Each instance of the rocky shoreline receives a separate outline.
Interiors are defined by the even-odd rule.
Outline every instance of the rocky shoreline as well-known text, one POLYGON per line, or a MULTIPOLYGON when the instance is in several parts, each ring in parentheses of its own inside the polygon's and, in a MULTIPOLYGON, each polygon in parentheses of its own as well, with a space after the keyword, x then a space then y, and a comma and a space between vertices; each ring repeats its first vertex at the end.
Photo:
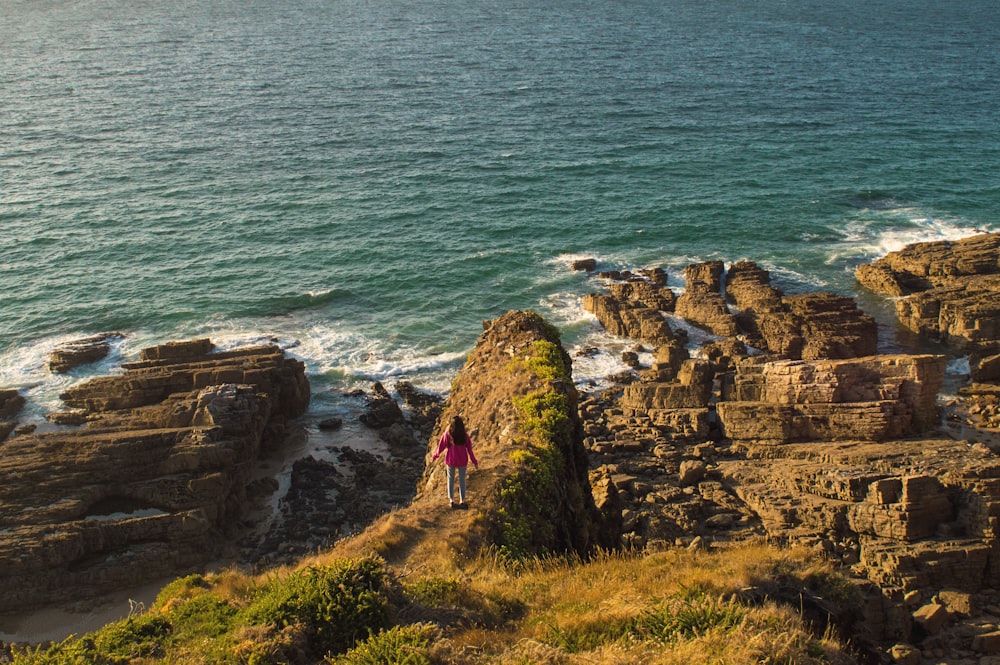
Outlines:
MULTIPOLYGON (((900 325, 969 360, 970 374, 952 395, 942 397, 947 359, 941 352, 878 354, 878 325, 849 297, 827 293, 783 294, 756 263, 705 262, 687 267, 683 293, 668 287, 663 269, 596 272, 597 262, 581 263, 596 282, 583 304, 611 334, 635 341, 622 360, 630 369, 612 378, 610 389, 578 386, 579 437, 587 451, 591 486, 604 531, 598 539, 634 551, 713 547, 754 539, 814 547, 850 572, 866 600, 856 616, 831 618, 874 654, 900 662, 1000 663, 1000 406, 1000 233, 953 242, 915 245, 857 270, 860 285, 894 299, 900 325), (684 331, 690 325, 702 330, 706 341, 694 345, 684 331)), ((38 434, 18 427, 17 415, 25 400, 15 391, 0 391, 0 497, 5 507, 0 526, 0 611, 23 611, 191 569, 221 556, 255 569, 293 562, 356 531, 390 509, 410 503, 425 478, 426 452, 444 404, 403 381, 390 391, 378 383, 364 396, 363 425, 324 422, 330 430, 360 428, 380 443, 377 451, 335 442, 295 462, 285 492, 273 478, 252 473, 253 462, 291 444, 310 396, 303 366, 273 346, 217 353, 207 339, 149 348, 119 376, 98 378, 65 392, 67 410, 49 417, 63 428, 38 434), (280 495, 263 533, 251 517, 280 495)), ((97 336, 61 350, 52 371, 100 357, 108 336, 97 336)))
POLYGON ((1000 235, 988 234, 956 242, 915 245, 858 270, 859 283, 896 299, 900 325, 969 358, 971 372, 955 395, 940 403, 946 363, 945 355, 877 355, 876 325, 849 298, 822 293, 787 296, 771 286, 768 273, 751 262, 736 263, 724 274, 720 261, 689 266, 685 292, 674 298, 658 271, 601 274, 609 293, 589 295, 584 304, 610 332, 636 340, 635 350, 625 358, 635 366, 613 388, 585 396, 580 404, 595 496, 605 512, 621 516, 622 545, 636 549, 702 547, 753 538, 814 547, 852 573, 867 602, 851 633, 860 644, 883 645, 899 641, 891 655, 897 662, 989 662, 1000 653, 1000 541, 997 537, 1000 491, 997 364, 1000 360, 1000 235), (669 324, 673 315, 713 332, 713 339, 691 350, 681 327, 669 324), (653 359, 647 366, 637 363, 641 354, 653 359))

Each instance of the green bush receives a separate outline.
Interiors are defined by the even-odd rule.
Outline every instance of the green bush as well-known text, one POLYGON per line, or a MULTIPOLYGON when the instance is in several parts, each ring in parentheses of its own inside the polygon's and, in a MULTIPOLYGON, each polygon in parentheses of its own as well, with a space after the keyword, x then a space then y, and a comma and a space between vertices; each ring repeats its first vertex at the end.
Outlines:
POLYGON ((388 626, 387 605, 384 589, 385 575, 382 562, 373 558, 342 560, 328 565, 301 569, 282 579, 274 579, 260 588, 244 615, 246 622, 261 625, 274 625, 280 628, 299 623, 307 628, 310 636, 310 647, 315 654, 340 653, 351 647, 359 637, 388 626))
POLYGON ((459 583, 455 579, 429 578, 420 580, 412 584, 406 585, 405 590, 407 596, 414 601, 429 606, 439 607, 454 604, 458 598, 460 590, 459 583))
POLYGON ((544 380, 556 380, 571 381, 571 373, 567 365, 563 350, 558 344, 540 339, 532 344, 533 355, 525 361, 525 365, 532 374, 544 380))
POLYGON ((372 635, 342 656, 328 658, 327 662, 333 665, 430 665, 431 661, 428 655, 428 647, 438 631, 434 626, 422 624, 415 624, 407 626, 396 626, 389 630, 372 635))
POLYGON ((128 665, 134 658, 163 656, 173 626, 164 618, 147 614, 128 618, 108 625, 97 631, 77 640, 72 636, 45 649, 37 649, 15 654, 12 661, 18 665, 128 665))
POLYGON ((175 637, 179 640, 191 638, 219 638, 232 630, 237 616, 238 610, 225 601, 211 594, 206 594, 191 599, 178 605, 170 610, 168 615, 174 625, 175 637))
POLYGON ((154 604, 155 607, 162 607, 172 600, 176 599, 181 600, 185 600, 202 593, 209 589, 210 585, 203 575, 199 574, 194 574, 176 579, 165 586, 161 590, 158 594, 154 604))
POLYGON ((628 621, 617 619, 596 621, 572 627, 560 627, 550 624, 546 640, 554 646, 559 648, 568 653, 579 653, 594 650, 602 646, 620 641, 631 634, 631 626, 628 621))

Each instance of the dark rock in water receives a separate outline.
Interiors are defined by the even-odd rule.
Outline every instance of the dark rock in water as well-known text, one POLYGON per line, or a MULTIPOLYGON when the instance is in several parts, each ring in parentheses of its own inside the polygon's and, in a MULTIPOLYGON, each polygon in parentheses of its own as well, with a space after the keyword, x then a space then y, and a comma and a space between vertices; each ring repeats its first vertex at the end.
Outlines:
POLYGON ((51 352, 49 356, 49 367, 52 372, 65 373, 77 367, 105 358, 110 353, 110 340, 124 337, 122 333, 110 332, 83 338, 62 344, 51 352))
POLYGON ((423 460, 392 457, 384 459, 368 452, 345 447, 331 449, 337 453, 337 463, 308 457, 294 462, 289 490, 280 502, 278 521, 260 543, 252 545, 248 557, 251 562, 277 564, 294 562, 300 554, 322 548, 368 524, 392 508, 410 502, 416 491, 416 481, 423 467, 423 460))
POLYGON ((217 553, 220 532, 241 521, 253 464, 268 436, 282 434, 285 422, 305 412, 310 392, 303 364, 270 345, 210 354, 211 342, 162 346, 143 353, 141 361, 125 364, 123 374, 98 378, 69 389, 62 398, 88 422, 82 429, 21 435, 5 442, 0 460, 0 502, 6 507, 0 516, 0 612, 19 611, 72 598, 84 598, 189 570, 217 553))
POLYGON ((26 399, 16 390, 12 389, 0 390, 0 418, 11 418, 17 415, 26 403, 26 399))
POLYGON ((372 392, 366 395, 367 403, 367 411, 358 418, 365 425, 373 429, 380 429, 398 423, 405 423, 405 418, 400 407, 380 382, 374 382, 372 392))
POLYGON ((573 261, 572 266, 572 270, 577 271, 583 271, 592 272, 596 270, 597 262, 595 258, 588 258, 573 261))
POLYGON ((9 435, 14 431, 17 426, 15 418, 27 401, 17 390, 8 389, 6 390, 0 390, 0 443, 6 440, 9 435))
POLYGON ((339 417, 333 417, 322 420, 318 424, 318 428, 323 431, 334 431, 340 429, 343 425, 343 419, 339 417))
POLYGON ((441 413, 443 400, 440 396, 418 390, 409 381, 401 381, 396 384, 396 390, 402 399, 404 404, 410 412, 409 423, 415 429, 424 437, 429 436, 441 413))

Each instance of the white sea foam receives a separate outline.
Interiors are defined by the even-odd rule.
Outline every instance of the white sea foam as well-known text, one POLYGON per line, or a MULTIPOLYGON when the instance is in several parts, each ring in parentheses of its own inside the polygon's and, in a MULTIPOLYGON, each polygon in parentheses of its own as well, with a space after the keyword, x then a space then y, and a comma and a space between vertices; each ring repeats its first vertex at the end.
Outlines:
POLYGON ((289 352, 304 361, 310 373, 321 375, 339 375, 352 382, 384 381, 389 379, 414 381, 422 390, 445 391, 450 387, 451 378, 465 358, 467 351, 424 349, 405 344, 395 345, 388 341, 369 337, 360 332, 335 325, 317 325, 299 333, 297 345, 289 352))
POLYGON ((63 344, 89 336, 83 332, 43 338, 21 346, 12 348, 0 355, 0 386, 16 389, 29 400, 20 419, 22 423, 40 423, 45 421, 44 416, 45 412, 65 409, 59 395, 71 386, 100 373, 107 374, 121 362, 124 339, 111 339, 111 350, 106 358, 98 362, 89 364, 64 374, 52 372, 48 367, 50 353, 63 344))
POLYGON ((774 286, 786 292, 794 291, 795 286, 809 287, 809 291, 815 288, 830 288, 831 284, 826 280, 815 274, 807 274, 793 269, 787 266, 779 265, 771 261, 757 261, 760 266, 769 272, 774 280, 774 286))
POLYGON ((963 356, 949 360, 946 366, 946 374, 960 377, 969 375, 971 371, 970 365, 968 357, 963 356))
POLYGON ((334 323, 312 323, 293 317, 259 320, 233 320, 219 317, 198 328, 182 327, 169 333, 129 332, 124 338, 113 340, 110 355, 101 361, 82 366, 66 374, 53 373, 48 368, 48 355, 59 345, 87 336, 81 333, 48 337, 11 349, 0 355, 0 386, 18 389, 29 401, 19 418, 22 424, 32 423, 52 427, 45 419, 45 414, 67 408, 58 396, 74 384, 99 376, 121 373, 121 363, 136 360, 141 349, 171 341, 207 337, 222 351, 247 346, 275 344, 304 363, 315 395, 321 396, 332 388, 344 390, 369 387, 372 381, 411 380, 420 389, 443 394, 447 392, 469 350, 424 348, 370 337, 345 325, 334 323))
MULTIPOLYGON (((573 341, 564 344, 572 360, 574 382, 586 389, 601 389, 609 387, 611 383, 607 378, 630 368, 622 361, 622 353, 634 349, 637 343, 633 340, 617 337, 607 332, 596 323, 593 328, 573 341)), ((640 354, 640 362, 648 364, 651 360, 651 354, 640 354)))
POLYGON ((826 260, 828 265, 847 259, 871 260, 902 249, 912 243, 946 240, 955 240, 994 230, 990 225, 965 219, 958 219, 913 207, 902 207, 886 210, 861 210, 855 219, 849 220, 840 228, 836 229, 842 239, 840 243, 832 244, 826 260))

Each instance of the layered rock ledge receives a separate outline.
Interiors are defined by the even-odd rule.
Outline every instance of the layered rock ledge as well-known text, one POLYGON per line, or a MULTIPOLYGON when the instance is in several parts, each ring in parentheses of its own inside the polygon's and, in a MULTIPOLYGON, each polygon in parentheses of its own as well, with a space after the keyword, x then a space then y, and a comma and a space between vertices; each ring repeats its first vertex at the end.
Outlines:
POLYGON ((98 378, 70 388, 61 398, 74 411, 53 415, 56 422, 85 422, 85 426, 11 437, 0 447, 0 504, 0 611, 20 611, 62 601, 99 595, 111 588, 137 585, 205 562, 218 549, 221 533, 233 525, 243 512, 252 464, 263 446, 281 439, 286 421, 305 412, 311 394, 302 362, 286 357, 281 349, 271 345, 216 353, 209 339, 147 348, 137 362, 125 364, 122 375, 98 378))

